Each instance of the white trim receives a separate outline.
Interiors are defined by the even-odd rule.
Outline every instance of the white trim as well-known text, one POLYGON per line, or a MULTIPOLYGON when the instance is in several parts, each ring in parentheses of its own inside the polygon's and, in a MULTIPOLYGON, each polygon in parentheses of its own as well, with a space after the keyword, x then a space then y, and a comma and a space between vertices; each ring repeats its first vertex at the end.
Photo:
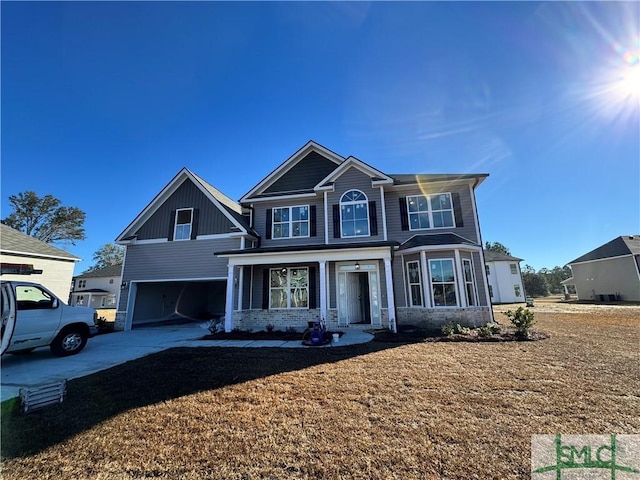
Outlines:
POLYGON ((240 237, 242 242, 245 238, 246 234, 239 232, 234 232, 232 233, 217 234, 199 235, 196 236, 196 240, 207 240, 218 239, 235 238, 240 237))
POLYGON ((325 244, 329 245, 329 239, 328 234, 329 236, 328 227, 328 192, 325 191, 323 195, 324 199, 324 228, 325 244))
MULTIPOLYGON (((432 296, 432 308, 438 309, 447 308, 461 308, 459 298, 460 293, 459 288, 456 272, 456 263, 454 258, 446 257, 448 258, 437 258, 429 259, 428 263, 429 265, 429 282, 431 290, 432 296), (446 260, 451 261, 453 265, 454 277, 453 283, 456 288, 456 305, 449 305, 439 306, 435 305, 435 299, 433 296, 433 288, 434 284, 432 280, 433 278, 430 270, 431 262, 443 261, 446 260)), ((439 285, 449 284, 452 282, 435 282, 439 285)))
MULTIPOLYGON (((382 182, 393 184, 393 179, 387 175, 371 166, 368 165, 354 157, 350 156, 340 165, 327 176, 317 183, 313 190, 319 190, 324 188, 326 183, 333 182, 349 169, 352 167, 371 177, 380 177, 383 179, 376 181, 378 185, 382 182)), ((372 187, 375 186, 372 181, 372 187)))
MULTIPOLYGON (((272 267, 268 268, 269 274, 269 278, 271 278, 271 271, 277 271, 286 270, 286 275, 287 283, 284 288, 271 286, 271 282, 269 282, 269 310, 311 310, 310 305, 310 283, 309 279, 310 271, 309 266, 304 266, 292 265, 294 266, 280 267, 272 267), (291 306, 291 270, 306 270, 307 274, 307 284, 306 288, 307 294, 307 306, 301 307, 295 307, 291 306), (273 307, 271 304, 272 297, 271 292, 274 288, 277 290, 283 290, 288 294, 286 295, 287 301, 287 307, 273 307)), ((314 296, 315 292, 313 292, 314 296)))
POLYGON ((175 282, 188 282, 217 281, 221 281, 226 280, 226 277, 197 277, 193 278, 177 278, 149 279, 145 279, 127 280, 128 284, 135 283, 152 283, 175 282))
MULTIPOLYGON (((258 192, 266 190, 272 185, 294 166, 303 159, 310 153, 314 151, 331 161, 339 165, 344 162, 344 158, 313 141, 309 141, 302 147, 281 164, 241 198, 239 202, 245 202, 258 192)), ((260 199, 250 199, 257 202, 260 199)))
POLYGON ((233 328, 233 293, 234 287, 233 283, 234 273, 234 266, 229 263, 228 268, 226 291, 225 302, 225 319, 224 324, 225 332, 231 332, 233 328))
POLYGON ((266 197, 262 197, 252 198, 251 201, 252 202, 281 201, 288 201, 292 199, 307 198, 317 198, 318 194, 314 192, 312 193, 308 193, 289 195, 283 196, 285 195, 281 195, 266 197))
MULTIPOLYGON (((327 264, 324 260, 319 260, 319 278, 320 300, 320 309, 321 319, 326 322, 327 312, 327 302, 328 298, 327 291, 327 264)), ((315 295, 315 292, 312 294, 315 295)))
POLYGON ((381 184, 380 188, 381 202, 381 210, 383 226, 383 236, 384 242, 388 240, 387 224, 386 215, 386 202, 384 192, 384 188, 381 184))
POLYGON ((397 333, 397 327, 395 315, 395 301, 393 287, 392 267, 390 258, 384 258, 385 278, 386 282, 387 296, 387 302, 389 321, 389 328, 393 333, 397 333))
POLYGON ((406 195, 405 199, 407 211, 407 219, 409 227, 409 231, 413 232, 422 231, 427 231, 457 228, 455 216, 455 211, 453 199, 451 192, 438 192, 438 193, 406 195), (452 209, 446 210, 438 210, 438 212, 450 211, 453 224, 452 226, 434 227, 433 215, 434 211, 431 202, 431 197, 437 195, 448 195, 452 209), (428 211, 411 212, 409 209, 409 197, 424 197, 428 205, 428 211), (411 215, 420 214, 421 213, 427 213, 430 226, 426 228, 412 228, 411 219, 411 215))
MULTIPOLYGON (((470 307, 475 306, 479 306, 479 298, 477 285, 477 281, 475 273, 475 266, 473 260, 473 254, 470 259, 464 258, 462 259, 462 263, 463 277, 464 275, 464 262, 470 262, 471 273, 472 281, 471 279, 473 289, 474 299, 475 305, 470 305, 467 298, 467 306, 470 307)), ((466 277, 464 277, 463 281, 465 288, 465 296, 466 294, 466 283, 467 285, 466 277)))
MULTIPOLYGON (((371 237, 371 222, 369 213, 369 201, 368 197, 365 193, 358 189, 350 189, 343 193, 340 197, 339 203, 340 221, 340 238, 366 238, 371 237), (366 220, 367 222, 367 227, 368 235, 352 235, 348 236, 344 235, 343 221, 342 214, 342 209, 343 205, 349 206, 349 205, 354 207, 354 217, 355 215, 355 206, 364 204, 365 209, 367 216, 366 220), (363 195, 365 199, 356 201, 349 201, 343 202, 342 198, 347 194, 351 192, 358 192, 363 195)), ((358 219, 354 218, 354 222, 358 219)), ((354 228, 355 230, 355 223, 354 228)))
POLYGON ((48 258, 58 260, 62 260, 70 262, 80 262, 82 259, 78 257, 69 257, 57 256, 45 254, 25 252, 2 249, 0 252, 3 254, 8 254, 28 257, 39 258, 48 258))
POLYGON ((424 250, 419 252, 420 254, 421 267, 424 274, 427 278, 425 279, 423 287, 424 299, 424 304, 425 308, 432 308, 432 294, 430 284, 430 275, 429 268, 426 257, 426 253, 424 250))
MULTIPOLYGON (((304 204, 300 205, 274 206, 271 209, 271 240, 287 240, 303 238, 310 238, 311 224, 311 210, 309 204, 304 204), (307 208, 307 235, 293 236, 293 223, 294 223, 292 211, 293 208, 307 208), (289 231, 290 235, 286 237, 275 237, 274 232, 275 222, 274 218, 276 209, 282 210, 285 209, 289 209, 289 220, 286 222, 277 222, 281 225, 286 223, 289 227, 289 231)), ((294 222, 302 223, 303 221, 298 220, 294 222)))
MULTIPOLYGON (((203 185, 203 181, 184 166, 173 178, 132 221, 114 241, 119 244, 127 243, 124 238, 130 236, 156 212, 186 180, 190 180, 216 207, 229 221, 243 233, 248 234, 247 230, 229 213, 221 201, 216 198, 208 188, 203 185)), ((213 189, 221 196, 228 200, 225 204, 228 208, 232 208, 239 214, 243 213, 241 206, 213 187, 214 186, 208 185, 213 189)))
POLYGON ((127 243, 127 244, 134 245, 154 244, 163 243, 167 243, 169 240, 166 238, 161 238, 157 239, 150 239, 138 240, 136 239, 127 243))
POLYGON ((238 291, 237 306, 237 310, 240 311, 242 310, 242 299, 244 275, 243 276, 244 271, 244 267, 240 267, 239 269, 238 276, 238 291))
POLYGON ((229 263, 235 266, 261 264, 294 264, 310 262, 319 262, 320 260, 331 261, 352 261, 378 259, 391 258, 391 252, 388 246, 382 247, 362 247, 349 249, 329 250, 315 250, 294 252, 290 251, 257 253, 249 254, 236 254, 230 253, 217 255, 220 257, 229 259, 229 263))
POLYGON ((456 250, 454 253, 455 259, 455 269, 457 272, 457 280, 458 290, 464 294, 462 295, 457 295, 457 297, 461 297, 457 301, 457 303, 460 307, 465 308, 469 306, 466 297, 466 289, 461 288, 464 284, 464 280, 462 266, 462 261, 460 251, 456 250))
POLYGON ((476 205, 475 198, 475 191, 474 187, 470 184, 469 183, 469 188, 472 206, 473 209, 475 213, 474 217, 475 221, 475 227, 476 233, 477 243, 481 244, 481 239, 479 225, 479 218, 476 205))
POLYGON ((421 251, 428 251, 451 250, 469 251, 473 252, 478 251, 482 252, 482 248, 478 246, 462 244, 444 244, 440 245, 424 246, 419 246, 413 247, 409 249, 402 249, 401 254, 417 253, 421 251))
POLYGON ((409 299, 408 306, 410 308, 424 308, 424 303, 423 286, 421 269, 420 260, 410 260, 406 262, 407 273, 405 277, 408 289, 408 295, 409 299), (412 295, 411 286, 417 283, 410 283, 409 270, 410 272, 409 265, 415 263, 417 268, 418 274, 418 284, 420 288, 420 305, 414 305, 412 295))
MULTIPOLYGON (((407 287, 406 283, 403 280, 403 287, 405 303, 405 307, 408 307, 409 303, 407 287)), ((405 265, 405 256, 401 254, 400 257, 401 261, 402 277, 403 279, 406 278, 405 265)))
MULTIPOLYGON (((174 224, 172 241, 190 241, 193 233, 194 208, 191 207, 187 208, 180 208, 175 210, 174 224), (176 234, 178 225, 178 216, 179 212, 183 212, 184 211, 190 211, 190 222, 188 222, 189 228, 189 234, 187 238, 176 238, 176 234)), ((182 225, 187 225, 187 223, 183 223, 182 225)))
POLYGON ((395 184, 391 187, 395 190, 410 190, 415 191, 416 186, 419 186, 427 184, 430 186, 437 186, 441 185, 448 186, 460 186, 466 185, 473 186, 473 185, 477 179, 472 177, 471 179, 459 179, 441 180, 433 181, 429 180, 421 181, 416 181, 415 183, 399 184, 395 184))

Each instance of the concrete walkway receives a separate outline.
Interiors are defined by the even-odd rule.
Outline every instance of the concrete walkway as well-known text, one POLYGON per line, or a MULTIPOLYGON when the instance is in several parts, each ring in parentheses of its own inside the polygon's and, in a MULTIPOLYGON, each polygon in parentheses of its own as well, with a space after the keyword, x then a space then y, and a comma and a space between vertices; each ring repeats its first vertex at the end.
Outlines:
POLYGON ((85 376, 156 352, 175 347, 234 347, 251 348, 268 347, 291 348, 330 348, 368 342, 373 339, 372 335, 356 329, 344 329, 344 334, 337 343, 332 343, 322 347, 306 347, 299 341, 204 340, 200 338, 209 333, 205 324, 184 324, 177 325, 140 328, 125 332, 116 332, 91 338, 83 351, 73 356, 60 358, 52 355, 48 347, 37 349, 30 354, 20 355, 4 354, 1 359, 1 401, 18 396, 20 388, 39 385, 43 385, 85 376))

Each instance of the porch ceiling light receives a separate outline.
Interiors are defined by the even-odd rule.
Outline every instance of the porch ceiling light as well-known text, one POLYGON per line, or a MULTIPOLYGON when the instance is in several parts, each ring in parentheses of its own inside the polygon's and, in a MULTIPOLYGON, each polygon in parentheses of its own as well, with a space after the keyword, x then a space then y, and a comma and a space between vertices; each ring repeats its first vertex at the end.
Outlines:
POLYGON ((359 270, 360 269, 360 265, 359 262, 356 262, 355 267, 356 270, 359 270))

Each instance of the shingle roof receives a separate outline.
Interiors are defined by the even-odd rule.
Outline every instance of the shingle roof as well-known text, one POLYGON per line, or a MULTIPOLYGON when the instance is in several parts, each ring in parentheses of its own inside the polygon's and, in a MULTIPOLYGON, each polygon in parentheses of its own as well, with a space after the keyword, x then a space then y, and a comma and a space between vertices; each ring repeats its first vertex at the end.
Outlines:
POLYGON ((486 174, 388 174, 389 177, 393 178, 396 185, 413 184, 427 182, 447 181, 477 179, 481 182, 490 175, 486 174))
POLYGON ((464 244, 477 246, 477 244, 454 233, 441 233, 443 234, 415 235, 407 240, 400 245, 399 250, 404 250, 417 247, 426 246, 451 245, 460 244, 464 244))
POLYGON ((603 245, 583 255, 568 263, 569 264, 578 263, 595 260, 615 257, 627 255, 640 255, 640 235, 635 234, 633 235, 627 235, 618 237, 603 245))
POLYGON ((227 251, 214 252, 214 255, 241 255, 261 253, 295 252, 306 251, 340 250, 343 249, 364 248, 393 247, 398 245, 397 241, 382 241, 378 242, 354 243, 328 244, 295 245, 287 246, 265 247, 229 250, 227 251))
POLYGON ((82 278, 110 277, 116 277, 121 276, 122 272, 122 264, 118 264, 91 271, 85 272, 73 278, 82 278))
POLYGON ((4 253, 11 253, 42 257, 55 258, 72 261, 79 261, 82 259, 75 256, 66 251, 53 246, 47 243, 25 234, 6 225, 0 223, 0 250, 4 253))
POLYGON ((501 253, 488 250, 484 250, 484 256, 485 262, 494 261, 523 261, 523 259, 515 257, 501 253))

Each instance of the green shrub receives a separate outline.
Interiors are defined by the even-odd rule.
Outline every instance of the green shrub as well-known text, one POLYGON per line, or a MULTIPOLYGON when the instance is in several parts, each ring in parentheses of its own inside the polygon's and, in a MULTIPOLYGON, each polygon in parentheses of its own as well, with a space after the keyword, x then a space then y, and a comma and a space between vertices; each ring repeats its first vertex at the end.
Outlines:
POLYGON ((516 329, 516 337, 524 339, 528 339, 530 334, 530 329, 534 323, 534 313, 523 307, 519 307, 515 312, 510 310, 505 312, 504 313, 516 329))
POLYGON ((453 334, 454 328, 453 324, 452 323, 448 323, 448 324, 442 326, 441 331, 444 336, 450 336, 453 334))
POLYGON ((488 337, 495 334, 499 334, 501 329, 499 325, 495 323, 489 323, 484 326, 478 328, 478 335, 481 337, 488 337))
POLYGON ((460 324, 455 324, 454 331, 455 334, 459 334, 466 335, 470 334, 471 330, 470 328, 461 326, 460 324))

